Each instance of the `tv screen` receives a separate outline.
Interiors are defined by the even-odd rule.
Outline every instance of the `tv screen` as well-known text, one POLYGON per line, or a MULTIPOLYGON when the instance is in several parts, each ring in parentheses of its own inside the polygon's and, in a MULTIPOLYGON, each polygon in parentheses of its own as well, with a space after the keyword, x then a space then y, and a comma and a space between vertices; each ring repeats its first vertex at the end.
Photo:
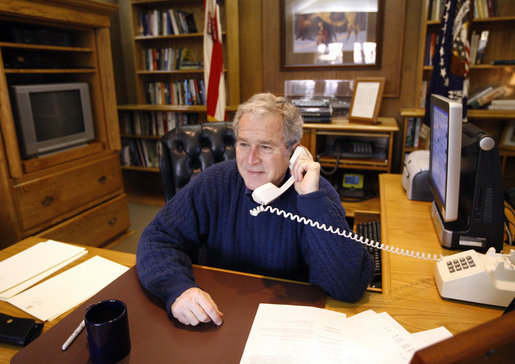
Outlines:
POLYGON ((64 84, 27 85, 12 87, 12 95, 16 111, 16 123, 22 154, 24 158, 39 156, 84 144, 94 139, 94 132, 89 93, 88 83, 66 83, 64 84))

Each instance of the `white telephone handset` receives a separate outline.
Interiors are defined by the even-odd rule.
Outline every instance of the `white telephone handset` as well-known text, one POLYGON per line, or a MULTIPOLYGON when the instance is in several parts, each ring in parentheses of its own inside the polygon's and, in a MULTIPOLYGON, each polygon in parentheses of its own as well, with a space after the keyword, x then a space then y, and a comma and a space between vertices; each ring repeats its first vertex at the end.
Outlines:
MULTIPOLYGON (((256 203, 267 205, 276 199, 286 191, 293 185, 294 181, 294 177, 292 176, 280 187, 276 187, 273 183, 269 182, 255 189, 253 193, 252 192, 252 197, 256 203)), ((295 150, 290 160, 289 165, 290 169, 292 168, 294 163, 298 157, 302 154, 307 155, 305 151, 302 147, 298 146, 295 150)))

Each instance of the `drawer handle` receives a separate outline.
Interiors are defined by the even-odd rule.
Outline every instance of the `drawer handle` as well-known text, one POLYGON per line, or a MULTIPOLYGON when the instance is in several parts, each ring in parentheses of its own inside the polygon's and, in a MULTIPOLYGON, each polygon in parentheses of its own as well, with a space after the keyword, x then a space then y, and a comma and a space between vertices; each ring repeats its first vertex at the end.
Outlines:
POLYGON ((109 225, 113 226, 115 225, 117 221, 117 217, 112 217, 108 222, 109 225))
POLYGON ((46 196, 41 202, 42 205, 44 206, 48 206, 54 201, 54 197, 52 196, 46 196))
POLYGON ((104 176, 101 176, 98 180, 98 181, 100 184, 104 184, 107 180, 107 177, 103 175, 104 176))

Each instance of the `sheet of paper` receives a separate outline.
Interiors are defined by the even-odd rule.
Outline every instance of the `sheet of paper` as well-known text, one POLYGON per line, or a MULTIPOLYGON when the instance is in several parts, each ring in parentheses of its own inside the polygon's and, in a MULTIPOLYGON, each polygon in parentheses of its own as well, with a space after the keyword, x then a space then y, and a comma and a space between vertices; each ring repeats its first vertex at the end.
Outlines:
POLYGON ((50 240, 39 243, 15 255, 0 262, 0 292, 10 289, 17 285, 22 283, 73 257, 85 251, 85 248, 50 240))
POLYGON ((50 321, 68 310, 73 308, 92 296, 128 270, 129 268, 101 257, 96 256, 70 269, 15 296, 7 301, 17 307, 37 318, 43 321, 50 321))
POLYGON ((386 312, 377 313, 372 310, 365 311, 348 318, 343 314, 328 310, 311 307, 282 305, 260 304, 248 338, 241 361, 242 364, 261 362, 300 363, 395 363, 409 363, 414 353, 420 346, 432 341, 434 337, 442 337, 444 330, 431 331, 413 336, 386 312))
POLYGON ((453 336, 451 332, 444 327, 438 327, 433 329, 411 334, 411 341, 416 351, 434 344, 449 338, 453 336))
POLYGON ((352 111, 352 116, 356 117, 371 118, 373 117, 378 94, 380 86, 380 82, 359 82, 354 99, 354 103, 352 111))
POLYGON ((260 304, 240 363, 278 362, 283 363, 337 363, 341 362, 341 354, 340 345, 344 339, 344 334, 341 329, 345 314, 313 307, 286 305, 260 304))
POLYGON ((87 250, 83 250, 82 252, 49 269, 23 282, 11 288, 0 293, 0 300, 5 301, 10 298, 41 281, 45 278, 56 272, 74 261, 87 254, 87 250))
POLYGON ((388 363, 408 363, 414 349, 411 344, 408 332, 389 315, 385 312, 379 313, 370 310, 351 317, 345 323, 345 330, 354 334, 344 344, 344 351, 354 358, 355 362, 360 363, 371 363, 375 362, 388 363))

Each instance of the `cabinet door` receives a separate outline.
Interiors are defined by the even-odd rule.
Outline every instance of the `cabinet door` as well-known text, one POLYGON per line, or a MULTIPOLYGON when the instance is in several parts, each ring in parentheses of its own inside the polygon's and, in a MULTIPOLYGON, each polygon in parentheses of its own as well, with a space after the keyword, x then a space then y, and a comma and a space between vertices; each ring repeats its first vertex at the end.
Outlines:
POLYGON ((59 220, 59 216, 98 200, 108 198, 109 194, 122 189, 121 169, 118 154, 111 154, 110 156, 85 164, 21 184, 14 186, 15 194, 18 200, 19 212, 23 229, 26 230, 48 221, 55 219, 59 220))
POLYGON ((130 221, 126 198, 125 194, 102 204, 37 235, 37 236, 55 240, 86 245, 99 246, 110 240, 128 229, 130 221))

